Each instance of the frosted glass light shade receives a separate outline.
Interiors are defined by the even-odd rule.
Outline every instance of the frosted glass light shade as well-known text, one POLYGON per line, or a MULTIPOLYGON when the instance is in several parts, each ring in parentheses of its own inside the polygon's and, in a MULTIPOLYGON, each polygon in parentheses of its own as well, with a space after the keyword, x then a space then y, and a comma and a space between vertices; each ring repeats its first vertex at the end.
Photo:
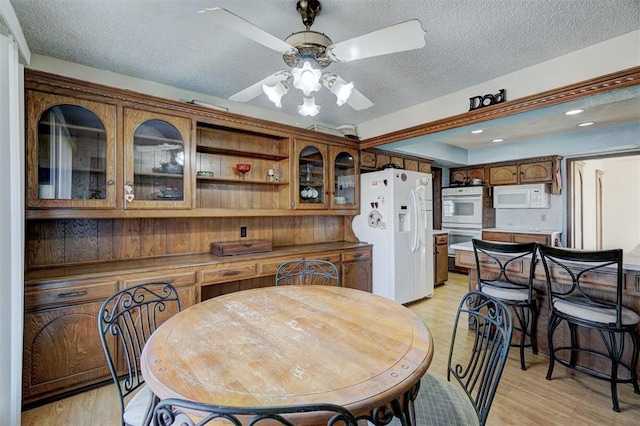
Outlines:
POLYGON ((321 87, 320 80, 322 74, 320 70, 312 68, 309 62, 307 60, 302 67, 303 68, 297 67, 292 69, 293 81, 294 87, 303 91, 304 95, 307 96, 312 92, 318 91, 321 87))
POLYGON ((276 107, 280 108, 282 107, 281 100, 283 96, 287 93, 288 89, 287 85, 283 82, 279 82, 272 86, 268 86, 265 84, 262 85, 263 91, 274 104, 276 107))
POLYGON ((347 102, 348 99, 351 95, 353 91, 354 86, 353 82, 347 83, 346 84, 336 80, 331 87, 331 92, 337 97, 336 103, 340 106, 347 102))
POLYGON ((298 108, 299 114, 305 116, 316 116, 319 112, 321 107, 315 104, 315 98, 312 96, 304 96, 303 105, 299 105, 298 108))

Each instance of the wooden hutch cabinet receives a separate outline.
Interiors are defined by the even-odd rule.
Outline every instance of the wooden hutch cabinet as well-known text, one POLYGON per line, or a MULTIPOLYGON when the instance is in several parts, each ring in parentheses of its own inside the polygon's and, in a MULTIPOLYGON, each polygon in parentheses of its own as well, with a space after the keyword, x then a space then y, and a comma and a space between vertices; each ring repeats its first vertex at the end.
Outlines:
POLYGON ((177 287, 183 307, 229 292, 274 284, 274 273, 280 263, 301 258, 327 258, 338 265, 343 286, 371 291, 371 245, 357 241, 350 228, 351 220, 359 211, 359 188, 360 159, 357 141, 82 81, 33 70, 25 70, 26 123, 25 298, 23 376, 23 405, 30 406, 111 380, 97 329, 97 314, 102 302, 119 289, 144 282, 170 281, 177 287), (212 242, 242 242, 244 238, 271 241, 270 252, 224 256, 211 255, 212 242), (247 172, 240 172, 240 163, 251 166, 247 172))

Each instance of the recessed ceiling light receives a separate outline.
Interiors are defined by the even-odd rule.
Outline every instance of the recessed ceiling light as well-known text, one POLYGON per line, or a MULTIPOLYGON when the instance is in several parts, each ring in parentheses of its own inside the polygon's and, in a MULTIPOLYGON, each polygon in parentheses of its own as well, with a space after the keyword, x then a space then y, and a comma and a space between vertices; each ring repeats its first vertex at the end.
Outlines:
POLYGON ((497 139, 493 139, 492 142, 495 143, 502 142, 505 140, 502 138, 495 138, 497 139))
POLYGON ((471 131, 472 134, 478 134, 483 132, 483 130, 482 129, 479 129, 471 131))
POLYGON ((590 122, 585 122, 578 124, 579 127, 583 127, 590 126, 596 123, 592 121, 588 121, 590 122))
POLYGON ((582 109, 573 109, 575 110, 570 110, 565 112, 564 114, 567 115, 574 115, 579 114, 585 111, 582 109))

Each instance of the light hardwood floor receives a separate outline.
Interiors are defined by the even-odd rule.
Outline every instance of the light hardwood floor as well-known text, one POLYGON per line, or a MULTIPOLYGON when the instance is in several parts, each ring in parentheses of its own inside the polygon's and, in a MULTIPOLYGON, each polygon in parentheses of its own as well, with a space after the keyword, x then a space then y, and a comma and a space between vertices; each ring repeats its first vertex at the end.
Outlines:
MULTIPOLYGON (((631 385, 619 385, 619 392, 621 413, 615 413, 611 408, 610 389, 608 383, 576 374, 560 366, 556 366, 552 381, 546 381, 547 358, 542 355, 534 355, 530 352, 526 353, 527 371, 520 371, 518 352, 514 347, 510 355, 488 419, 487 425, 581 425, 640 425, 640 395, 634 394, 631 385)), ((115 387, 108 385, 23 412, 22 425, 44 426, 57 425, 119 425, 119 412, 115 387)), ((422 318, 431 330, 435 345, 435 354, 428 372, 445 376, 447 356, 451 334, 451 326, 459 300, 467 289, 467 276, 449 273, 449 282, 436 288, 433 298, 410 304, 409 308, 422 318)))

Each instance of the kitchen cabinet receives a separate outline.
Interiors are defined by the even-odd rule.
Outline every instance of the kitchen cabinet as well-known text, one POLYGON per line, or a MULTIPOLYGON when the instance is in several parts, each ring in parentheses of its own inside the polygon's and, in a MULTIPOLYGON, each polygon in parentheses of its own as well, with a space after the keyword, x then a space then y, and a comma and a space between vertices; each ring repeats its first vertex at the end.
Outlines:
POLYGON ((242 131, 204 122, 197 122, 196 134, 195 164, 196 172, 196 208, 201 209, 218 209, 231 212, 248 209, 285 210, 289 208, 289 156, 291 141, 287 135, 276 133, 259 133, 242 131), (237 167, 239 163, 250 164, 250 171, 244 174, 238 172, 237 167))
POLYGON ((536 242, 547 245, 552 245, 554 241, 553 233, 519 232, 515 233, 495 231, 482 231, 482 239, 491 241, 504 242, 519 243, 536 242))
POLYGON ((434 244, 433 242, 434 253, 434 284, 436 285, 445 283, 448 279, 448 237, 447 233, 442 233, 433 235, 434 244))
POLYGON ((332 209, 346 209, 359 210, 359 171, 356 166, 358 155, 357 150, 339 146, 330 146, 330 156, 332 160, 331 205, 332 209))
MULTIPOLYGON (((110 374, 97 327, 99 308, 104 300, 119 289, 146 282, 168 281, 175 285, 181 300, 181 308, 186 308, 196 303, 195 272, 166 271, 90 279, 80 279, 74 278, 46 281, 27 285, 25 291, 25 308, 23 346, 23 405, 45 397, 58 395, 108 379, 110 374)), ((114 346, 118 344, 114 337, 110 337, 110 344, 114 346)))
POLYGON ((357 289, 369 292, 372 292, 372 276, 371 253, 371 249, 360 249, 343 252, 341 255, 341 286, 357 289))
POLYGON ((361 170, 376 170, 376 154, 371 152, 363 151, 360 154, 360 166, 361 170))
POLYGON ((329 173, 327 162, 329 147, 325 144, 297 139, 295 142, 296 177, 294 190, 295 198, 295 207, 298 209, 327 209, 330 205, 329 199, 328 178, 329 173))
POLYGON ((532 183, 551 183, 554 179, 554 169, 552 160, 539 161, 516 164, 511 164, 497 165, 489 168, 489 185, 523 184, 532 183))
POLYGON ((450 184, 457 182, 467 184, 470 180, 475 178, 480 179, 484 182, 485 180, 485 172, 484 167, 473 167, 471 168, 460 168, 450 169, 450 184))
POLYGON ((191 208, 191 162, 189 161, 191 120, 148 111, 124 108, 124 171, 125 181, 123 189, 124 193, 124 205, 126 209, 145 209, 191 208))
POLYGON ((27 208, 115 209, 116 205, 116 109, 113 105, 28 90, 26 94, 27 154, 27 165, 26 200, 27 208))
MULTIPOLYGON (((25 292, 25 310, 23 336, 23 404, 27 404, 33 400, 71 390, 106 379, 110 375, 97 328, 98 311, 103 300, 118 289, 117 280, 109 280, 63 281, 56 283, 49 283, 27 288, 25 292)), ((117 343, 112 339, 112 345, 117 343)))

